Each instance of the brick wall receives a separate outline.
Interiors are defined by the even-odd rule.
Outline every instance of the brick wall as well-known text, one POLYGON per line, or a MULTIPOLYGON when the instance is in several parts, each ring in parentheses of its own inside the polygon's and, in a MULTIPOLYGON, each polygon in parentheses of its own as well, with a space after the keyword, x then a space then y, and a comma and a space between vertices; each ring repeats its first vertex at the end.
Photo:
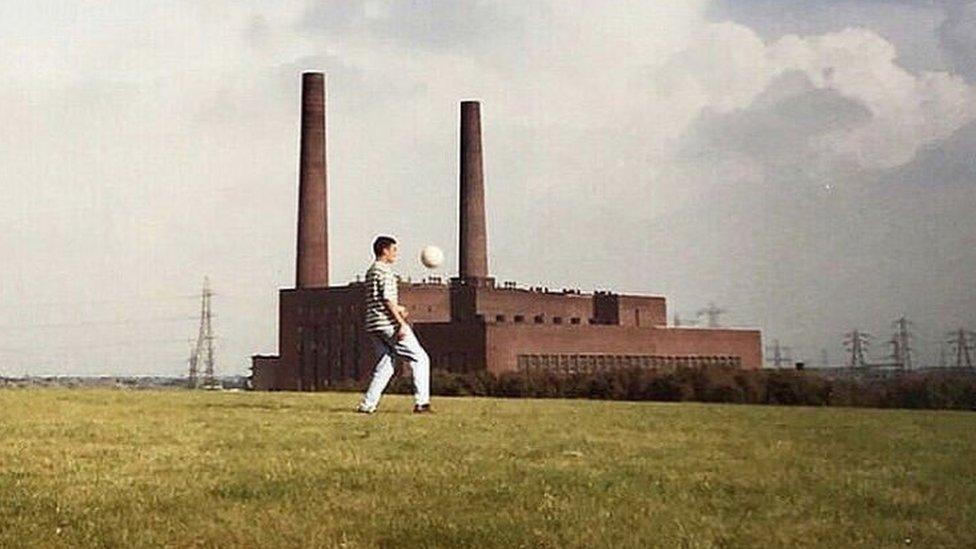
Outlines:
POLYGON ((739 356, 743 368, 757 368, 762 366, 760 334, 759 330, 646 328, 630 326, 609 326, 599 325, 583 326, 515 325, 490 324, 486 326, 486 344, 488 369, 496 373, 517 370, 519 354, 593 353, 613 355, 685 356, 739 356))

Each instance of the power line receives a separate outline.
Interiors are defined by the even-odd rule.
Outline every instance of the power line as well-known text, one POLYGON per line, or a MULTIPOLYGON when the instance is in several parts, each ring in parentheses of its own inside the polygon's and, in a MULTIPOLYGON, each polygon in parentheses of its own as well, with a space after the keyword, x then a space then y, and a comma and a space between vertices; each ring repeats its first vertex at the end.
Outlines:
MULTIPOLYGON (((58 350, 71 351, 79 349, 91 349, 117 347, 140 346, 144 346, 148 344, 163 343, 171 343, 185 340, 181 339, 154 339, 152 340, 131 340, 112 342, 106 342, 75 344, 54 345, 44 344, 42 350, 58 350)), ((22 354, 30 353, 31 356, 35 356, 36 347, 28 348, 20 348, 0 347, 0 353, 22 354)), ((45 356, 41 354, 39 356, 45 356)))
POLYGON ((196 317, 186 316, 175 316, 173 317, 146 318, 119 320, 68 322, 49 323, 39 324, 27 324, 0 326, 1 330, 29 330, 34 329, 63 328, 83 327, 92 326, 104 326, 155 323, 185 322, 197 319, 196 317))
MULTIPOLYGON (((101 304, 125 304, 144 303, 150 301, 171 301, 193 299, 200 297, 196 294, 170 294, 163 296, 135 296, 128 298, 88 299, 45 301, 30 301, 29 305, 33 307, 42 306, 90 305, 101 304)), ((7 308, 22 309, 24 305, 10 304, 0 304, 0 309, 7 308)))

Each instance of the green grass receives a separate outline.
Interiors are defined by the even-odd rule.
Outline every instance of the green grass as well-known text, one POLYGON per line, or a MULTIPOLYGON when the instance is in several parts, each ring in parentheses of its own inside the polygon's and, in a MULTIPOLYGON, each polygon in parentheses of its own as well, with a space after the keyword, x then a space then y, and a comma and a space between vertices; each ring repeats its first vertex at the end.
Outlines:
POLYGON ((108 546, 113 547, 397 546, 558 547, 572 546, 751 547, 905 547, 976 546, 976 413, 583 401, 434 398, 435 415, 411 415, 408 397, 386 396, 373 417, 350 413, 359 395, 38 389, 0 391, 0 547, 108 546))

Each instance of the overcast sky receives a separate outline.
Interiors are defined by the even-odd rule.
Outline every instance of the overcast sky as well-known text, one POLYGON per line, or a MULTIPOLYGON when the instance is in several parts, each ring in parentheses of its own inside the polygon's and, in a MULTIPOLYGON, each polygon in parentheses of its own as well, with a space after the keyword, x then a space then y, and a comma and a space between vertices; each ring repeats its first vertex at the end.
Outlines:
POLYGON ((832 365, 843 363, 842 333, 857 328, 875 335, 871 358, 886 356, 892 321, 905 314, 912 321, 922 361, 935 363, 947 330, 976 325, 976 2, 930 1, 668 0, 646 1, 184 1, 154 2, 25 0, 0 3, 0 374, 183 374, 196 323, 202 279, 212 278, 220 373, 246 373, 251 353, 277 353, 277 289, 294 285, 300 73, 307 69, 327 72, 331 274, 334 285, 347 283, 368 266, 372 238, 390 232, 401 240, 403 275, 423 276, 416 254, 428 242, 446 249, 447 276, 457 269, 457 104, 464 99, 482 100, 490 270, 496 278, 525 284, 661 295, 687 321, 711 301, 726 310, 723 325, 760 327, 767 344, 777 339, 816 366, 825 348, 832 365))

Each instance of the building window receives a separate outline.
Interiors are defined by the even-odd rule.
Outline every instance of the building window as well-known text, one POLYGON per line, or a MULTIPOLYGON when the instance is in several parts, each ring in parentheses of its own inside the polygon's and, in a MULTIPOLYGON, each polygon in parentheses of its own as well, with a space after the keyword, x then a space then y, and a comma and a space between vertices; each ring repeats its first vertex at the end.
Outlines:
POLYGON ((580 324, 580 318, 578 317, 573 317, 570 319, 570 323, 576 325, 580 324))
POLYGON ((553 323, 556 324, 562 324, 562 317, 553 317, 553 323))
POLYGON ((524 316, 522 315, 515 315, 514 318, 514 322, 519 323, 524 322, 524 316))
POLYGON ((506 319, 505 315, 501 314, 497 315, 496 316, 496 322, 504 322, 507 320, 506 319))
POLYGON ((536 315, 534 318, 535 323, 543 323, 544 321, 543 315, 536 315))

